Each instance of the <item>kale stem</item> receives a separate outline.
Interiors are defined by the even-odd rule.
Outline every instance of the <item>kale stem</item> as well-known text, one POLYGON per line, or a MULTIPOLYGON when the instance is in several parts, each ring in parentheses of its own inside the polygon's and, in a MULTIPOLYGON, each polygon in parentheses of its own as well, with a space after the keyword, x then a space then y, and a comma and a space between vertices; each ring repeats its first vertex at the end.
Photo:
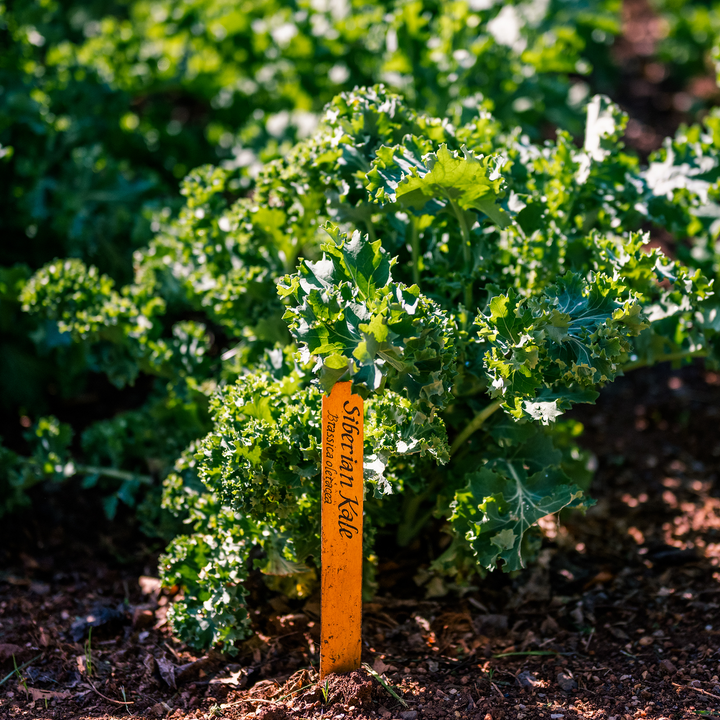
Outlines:
MULTIPOLYGON (((105 468, 92 466, 78 465, 74 465, 75 474, 91 475, 95 474, 121 480, 136 480, 142 484, 149 485, 153 485, 153 478, 148 475, 143 475, 113 468, 105 468)), ((24 492, 48 479, 46 475, 37 475, 23 483, 21 488, 24 492)))
POLYGON ((419 263, 420 259, 419 238, 419 234, 418 219, 414 216, 410 217, 411 234, 410 238, 412 255, 412 271, 413 283, 419 286, 420 282, 420 272, 419 263))
POLYGON ((377 239, 374 226, 372 220, 368 217, 365 221, 366 227, 368 232, 369 238, 371 242, 375 242, 377 239))
POLYGON ((466 309, 466 315, 471 312, 473 303, 472 274, 472 265, 471 242, 470 231, 465 214, 451 199, 450 202, 460 227, 462 237, 463 255, 466 275, 468 279, 464 289, 464 302, 466 309))
POLYGON ((428 510, 417 520, 417 515, 424 501, 428 499, 441 483, 436 476, 423 492, 417 494, 406 491, 403 501, 402 520, 398 526, 396 538, 399 546, 404 547, 408 546, 421 530, 433 514, 435 510, 434 506, 428 510))
POLYGON ((84 474, 91 475, 95 474, 121 480, 136 480, 142 484, 153 485, 153 480, 151 476, 134 473, 113 468, 105 468, 92 466, 76 465, 75 469, 78 474, 84 474))
POLYGON ((651 363, 646 360, 640 360, 629 363, 622 368, 623 372, 631 371, 645 367, 651 364, 653 365, 664 362, 670 362, 679 360, 706 357, 710 352, 706 349, 693 351, 680 351, 663 355, 656 358, 651 363))
POLYGON ((496 400, 479 412, 473 419, 460 433, 455 439, 450 449, 450 455, 455 454, 474 432, 480 429, 486 420, 496 411, 501 407, 502 400, 496 400))

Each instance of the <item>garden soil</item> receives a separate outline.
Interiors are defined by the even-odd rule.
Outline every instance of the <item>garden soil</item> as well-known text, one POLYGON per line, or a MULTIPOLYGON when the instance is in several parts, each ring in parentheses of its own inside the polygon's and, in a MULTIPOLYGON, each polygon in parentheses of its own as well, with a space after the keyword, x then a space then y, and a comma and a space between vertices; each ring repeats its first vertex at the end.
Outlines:
MULTIPOLYGON (((318 681, 319 597, 295 600, 270 595, 259 580, 250 588, 254 637, 242 644, 236 657, 195 653, 173 638, 165 617, 176 595, 160 589, 142 545, 123 564, 109 559, 114 548, 133 548, 120 527, 60 534, 45 521, 24 530, 5 526, 6 547, 26 544, 0 576, 0 717, 49 719, 128 718, 311 720, 456 720, 573 720, 577 718, 720 718, 720 376, 696 365, 677 370, 666 366, 636 371, 605 389, 597 405, 572 412, 586 427, 582 442, 597 458, 598 468, 590 493, 598 502, 585 514, 569 514, 560 525, 543 521, 543 543, 536 562, 516 578, 494 572, 463 596, 426 597, 413 580, 420 546, 380 558, 378 595, 363 607, 363 667, 351 674, 318 681), (98 532, 94 546, 87 537, 98 532)), ((75 520, 92 525, 83 507, 75 520)))

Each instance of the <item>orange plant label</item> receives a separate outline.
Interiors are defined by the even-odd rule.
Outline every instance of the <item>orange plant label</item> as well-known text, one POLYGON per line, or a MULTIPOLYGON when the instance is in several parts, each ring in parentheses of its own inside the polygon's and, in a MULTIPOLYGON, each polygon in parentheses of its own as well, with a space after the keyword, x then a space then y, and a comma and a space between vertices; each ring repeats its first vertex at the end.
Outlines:
POLYGON ((321 623, 320 678, 330 673, 348 672, 361 667, 361 651, 363 496, 363 399, 351 393, 351 382, 338 382, 322 402, 322 451, 321 572, 321 623))

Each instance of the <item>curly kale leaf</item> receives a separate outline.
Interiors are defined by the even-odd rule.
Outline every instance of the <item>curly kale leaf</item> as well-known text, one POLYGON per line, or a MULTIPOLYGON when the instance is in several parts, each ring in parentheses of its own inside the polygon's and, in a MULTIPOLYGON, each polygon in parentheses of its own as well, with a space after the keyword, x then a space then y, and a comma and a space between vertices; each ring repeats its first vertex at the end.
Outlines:
POLYGON ((196 455, 199 476, 206 485, 217 490, 225 502, 259 521, 272 517, 283 519, 293 515, 319 495, 317 477, 320 465, 320 391, 314 387, 304 388, 298 393, 302 381, 296 372, 279 382, 264 374, 246 375, 214 397, 211 405, 214 421, 214 430, 199 442, 196 455))
POLYGON ((284 316, 295 339, 307 353, 318 358, 316 370, 322 385, 327 391, 341 378, 352 379, 355 390, 364 396, 387 387, 429 407, 442 406, 447 402, 454 373, 454 344, 455 326, 449 315, 421 293, 416 285, 409 287, 393 281, 391 273, 393 262, 382 249, 380 241, 372 242, 357 231, 349 238, 332 225, 326 225, 333 242, 322 245, 323 259, 317 262, 301 261, 297 274, 282 279, 278 287, 279 294, 291 302, 284 316))
POLYGON ((571 481, 562 469, 563 453, 554 447, 550 437, 541 432, 535 432, 519 445, 503 448, 502 454, 488 460, 487 464, 478 471, 468 474, 466 485, 455 493, 450 521, 454 530, 468 542, 478 562, 482 567, 493 570, 502 559, 502 569, 507 572, 521 569, 525 565, 522 552, 525 533, 541 518, 567 507, 577 508, 586 507, 592 502, 584 499, 582 489, 571 481))
POLYGON ((578 486, 567 484, 567 477, 558 469, 544 469, 532 475, 522 474, 515 469, 507 476, 484 468, 469 476, 466 488, 456 494, 454 513, 450 520, 456 528, 465 528, 465 538, 471 546, 479 564, 488 569, 494 569, 501 558, 503 562, 502 569, 507 572, 523 569, 522 543, 525 533, 541 518, 567 507, 580 507, 584 503, 582 490, 578 486))
POLYGON ((685 357, 707 355, 717 358, 720 333, 720 299, 714 289, 714 281, 709 279, 698 269, 693 269, 669 258, 656 248, 648 249, 649 234, 632 233, 629 239, 593 237, 594 252, 593 265, 595 270, 614 277, 616 298, 625 298, 634 295, 641 303, 649 324, 634 341, 630 357, 630 368, 685 357))
POLYGON ((167 615, 174 630, 182 635, 192 647, 203 650, 222 643, 224 652, 234 654, 238 651, 232 644, 252 634, 245 600, 247 579, 253 564, 266 576, 266 582, 272 584, 278 577, 291 575, 296 582, 302 578, 297 573, 315 575, 297 559, 298 542, 280 525, 271 526, 257 521, 248 512, 239 512, 221 501, 219 493, 198 478, 198 443, 191 443, 175 464, 175 471, 165 480, 162 507, 177 517, 182 517, 190 530, 174 539, 160 559, 160 576, 164 586, 179 586, 183 592, 167 615), (256 558, 260 549, 264 552, 265 558, 256 558))
POLYGON ((0 444, 0 517, 31 502, 27 492, 30 488, 44 481, 58 483, 75 474, 76 470, 71 458, 69 450, 73 437, 73 430, 69 425, 60 422, 53 416, 39 418, 32 428, 24 433, 24 438, 31 450, 31 455, 23 457, 0 444))
MULTIPOLYGON (((206 486, 218 492, 223 500, 237 510, 263 522, 270 519, 287 527, 292 526, 304 507, 317 521, 319 497, 321 390, 305 383, 298 372, 293 372, 280 380, 261 374, 244 376, 233 386, 216 395, 212 402, 214 430, 198 443, 193 453, 199 477, 206 486)), ((391 494, 396 483, 385 471, 391 459, 413 455, 430 457, 443 464, 449 460, 446 429, 442 419, 435 415, 430 418, 412 405, 409 400, 389 390, 382 395, 370 397, 366 405, 364 474, 366 482, 374 486, 376 495, 391 494)))
POLYGON ((592 402, 597 395, 595 387, 615 379, 630 349, 629 338, 638 334, 646 325, 641 316, 640 307, 632 297, 623 301, 614 298, 613 280, 598 274, 589 282, 569 272, 539 298, 522 299, 511 290, 505 295, 496 296, 489 302, 489 314, 480 314, 476 320, 480 338, 490 344, 484 358, 486 372, 491 382, 493 396, 502 398, 504 407, 515 417, 527 417, 547 423, 552 421, 574 402, 592 402))
POLYGON ((250 544, 238 526, 217 529, 211 534, 182 535, 174 539, 159 562, 161 580, 165 586, 180 586, 184 591, 182 599, 172 605, 167 616, 175 632, 181 635, 190 646, 199 649, 208 648, 220 643, 231 656, 237 652, 233 644, 251 634, 249 616, 244 598, 248 593, 244 586, 248 573, 246 567, 250 544))
POLYGON ((87 343, 90 347, 90 365, 105 372, 112 383, 119 387, 133 383, 140 371, 176 379, 181 376, 194 385, 194 376, 206 376, 210 373, 209 340, 205 325, 194 321, 181 321, 172 326, 170 338, 163 337, 161 318, 165 310, 165 302, 159 297, 148 298, 138 306, 131 298, 128 286, 121 294, 115 290, 113 280, 77 259, 55 260, 37 271, 23 289, 20 297, 24 311, 35 314, 55 323, 59 333, 67 333, 74 341, 87 343))
POLYGON ((509 226, 509 218, 497 204, 503 196, 504 181, 500 173, 504 160, 500 157, 476 157, 472 151, 462 146, 462 157, 455 151, 450 151, 445 143, 441 144, 437 152, 426 152, 432 146, 428 141, 412 136, 406 136, 403 145, 379 148, 372 169, 367 175, 368 181, 367 189, 376 202, 398 203, 418 214, 435 214, 441 210, 475 211, 486 215, 499 227, 509 226))
POLYGON ((370 398, 366 405, 364 470, 365 480, 374 487, 376 497, 391 494, 402 487, 402 481, 393 473, 392 459, 405 458, 412 455, 433 457, 438 463, 445 464, 450 460, 446 428, 442 419, 436 413, 431 417, 413 407, 409 400, 391 391, 370 398))
POLYGON ((618 144, 627 124, 627 115, 606 97, 601 95, 595 95, 587 105, 587 118, 583 151, 579 159, 580 165, 576 173, 575 179, 580 184, 586 183, 590 176, 593 163, 602 163, 617 151, 618 144))

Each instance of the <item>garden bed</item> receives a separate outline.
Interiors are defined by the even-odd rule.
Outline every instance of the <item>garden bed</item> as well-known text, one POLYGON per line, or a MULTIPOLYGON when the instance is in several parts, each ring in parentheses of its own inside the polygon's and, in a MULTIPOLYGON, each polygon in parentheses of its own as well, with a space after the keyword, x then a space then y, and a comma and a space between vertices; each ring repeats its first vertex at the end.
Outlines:
MULTIPOLYGON (((0 574, 0 680, 0 716, 11 718, 169 717, 176 718, 357 718, 521 720, 525 718, 680 718, 720 716, 720 568, 720 512, 718 416, 720 412, 720 376, 696 366, 674 371, 666 365, 622 378, 604 391, 598 404, 572 413, 586 425, 582 443, 597 455, 599 466, 591 492, 598 502, 586 515, 570 515, 561 527, 544 523, 544 541, 537 563, 514 579, 495 572, 465 597, 423 598, 416 590, 402 552, 380 558, 379 594, 364 606, 364 662, 373 670, 318 683, 319 597, 293 601, 267 595, 260 584, 252 588, 254 637, 243 644, 237 656, 197 655, 174 639, 164 618, 174 596, 161 591, 152 576, 154 555, 122 534, 122 527, 85 529, 76 541, 67 522, 63 537, 40 524, 20 541, 15 528, 5 525, 3 543, 17 559, 0 574), (122 564, 110 559, 114 547, 136 548, 134 557, 122 564), (403 699, 404 706, 380 684, 375 673, 403 699)), ((69 494, 64 499, 68 522, 77 511, 69 494)))

